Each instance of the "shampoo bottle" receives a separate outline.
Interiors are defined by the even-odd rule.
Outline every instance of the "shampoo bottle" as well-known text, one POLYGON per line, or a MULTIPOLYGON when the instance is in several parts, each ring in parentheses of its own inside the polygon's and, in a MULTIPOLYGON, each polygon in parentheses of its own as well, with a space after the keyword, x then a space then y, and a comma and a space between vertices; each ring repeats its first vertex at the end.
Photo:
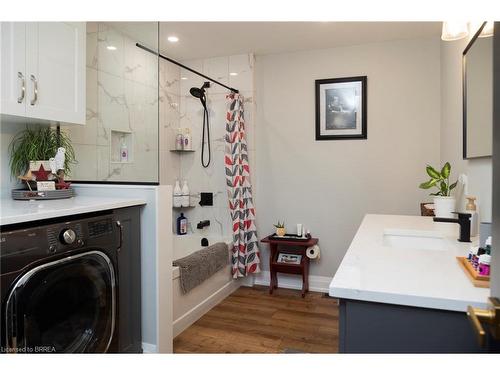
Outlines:
POLYGON ((175 139, 175 149, 178 150, 183 150, 183 136, 182 129, 180 128, 178 128, 177 133, 175 139))
POLYGON ((187 219, 182 212, 179 217, 177 219, 177 234, 180 235, 186 235, 187 233, 187 219))
POLYGON ((175 186, 173 192, 173 207, 181 207, 182 203, 182 192, 179 181, 177 180, 176 179, 175 186))
POLYGON ((189 128, 185 128, 183 136, 183 149, 186 150, 192 150, 192 137, 189 128))
POLYGON ((189 207, 190 203, 190 193, 187 181, 184 181, 182 189, 181 207, 189 207))
POLYGON ((468 201, 466 205, 466 213, 472 214, 470 219, 471 223, 471 229, 470 234, 473 238, 474 237, 478 235, 479 226, 479 222, 476 203, 475 204, 476 197, 472 196, 466 196, 467 201, 468 201))

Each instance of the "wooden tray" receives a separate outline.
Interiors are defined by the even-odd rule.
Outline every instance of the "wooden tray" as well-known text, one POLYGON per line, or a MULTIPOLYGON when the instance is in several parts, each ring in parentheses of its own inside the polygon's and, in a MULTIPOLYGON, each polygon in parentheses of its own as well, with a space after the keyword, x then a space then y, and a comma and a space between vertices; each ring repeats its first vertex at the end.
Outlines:
POLYGON ((489 276, 479 275, 478 273, 472 266, 469 262, 466 257, 456 257, 459 264, 468 277, 471 281, 475 287, 488 288, 490 287, 490 281, 489 283, 490 278, 489 276))

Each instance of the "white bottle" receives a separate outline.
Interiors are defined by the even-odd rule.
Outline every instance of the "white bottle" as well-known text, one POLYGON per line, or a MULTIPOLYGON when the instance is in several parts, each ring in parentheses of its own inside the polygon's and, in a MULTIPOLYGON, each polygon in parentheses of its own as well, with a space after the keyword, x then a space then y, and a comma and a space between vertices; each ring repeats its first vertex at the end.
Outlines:
POLYGON ((173 207, 181 207, 182 203, 182 192, 179 181, 177 180, 176 179, 175 186, 173 192, 173 207))
POLYGON ((128 147, 125 142, 125 140, 122 136, 122 141, 120 149, 120 161, 123 162, 128 162, 128 147))
POLYGON ((476 197, 472 196, 466 196, 467 201, 466 208, 465 212, 471 214, 471 219, 470 217, 471 224, 470 237, 474 237, 478 235, 479 225, 479 220, 478 216, 476 202, 475 204, 476 197))
POLYGON ((175 149, 178 150, 183 150, 183 136, 182 129, 180 128, 178 128, 175 140, 175 149))
POLYGON ((183 207, 189 207, 190 205, 190 193, 188 185, 186 179, 183 184, 182 190, 181 205, 183 207))
POLYGON ((192 150, 192 138, 189 127, 184 129, 183 138, 183 149, 186 150, 192 150))

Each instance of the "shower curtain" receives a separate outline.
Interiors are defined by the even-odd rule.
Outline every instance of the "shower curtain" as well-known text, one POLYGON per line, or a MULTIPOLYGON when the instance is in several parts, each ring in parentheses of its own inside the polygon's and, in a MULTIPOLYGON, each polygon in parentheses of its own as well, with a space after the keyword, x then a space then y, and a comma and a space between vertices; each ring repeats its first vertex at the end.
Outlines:
POLYGON ((247 146, 245 136, 243 97, 239 94, 231 93, 226 96, 227 102, 225 149, 225 169, 229 202, 233 228, 232 270, 233 278, 244 277, 252 273, 260 273, 260 255, 258 245, 258 240, 255 223, 255 210, 253 202, 249 168, 247 146))

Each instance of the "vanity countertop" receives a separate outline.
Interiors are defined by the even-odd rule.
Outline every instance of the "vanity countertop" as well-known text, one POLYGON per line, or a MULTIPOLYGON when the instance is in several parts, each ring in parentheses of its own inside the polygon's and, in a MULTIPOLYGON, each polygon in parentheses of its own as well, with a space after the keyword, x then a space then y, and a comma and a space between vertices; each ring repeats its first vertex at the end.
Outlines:
POLYGON ((0 225, 14 224, 46 219, 106 210, 146 204, 146 201, 142 199, 118 198, 91 196, 76 196, 68 199, 50 200, 35 200, 29 201, 15 200, 8 198, 0 199, 0 225))
POLYGON ((456 311, 466 311, 468 305, 485 308, 490 291, 486 288, 475 288, 459 265, 456 256, 466 256, 471 244, 458 242, 458 224, 434 223, 431 217, 386 215, 367 214, 364 219, 343 259, 339 268, 330 284, 329 293, 332 297, 393 304, 456 311), (440 237, 445 245, 442 249, 420 249, 415 245, 413 249, 400 247, 396 244, 388 245, 384 239, 384 233, 397 233, 425 232, 440 237))

